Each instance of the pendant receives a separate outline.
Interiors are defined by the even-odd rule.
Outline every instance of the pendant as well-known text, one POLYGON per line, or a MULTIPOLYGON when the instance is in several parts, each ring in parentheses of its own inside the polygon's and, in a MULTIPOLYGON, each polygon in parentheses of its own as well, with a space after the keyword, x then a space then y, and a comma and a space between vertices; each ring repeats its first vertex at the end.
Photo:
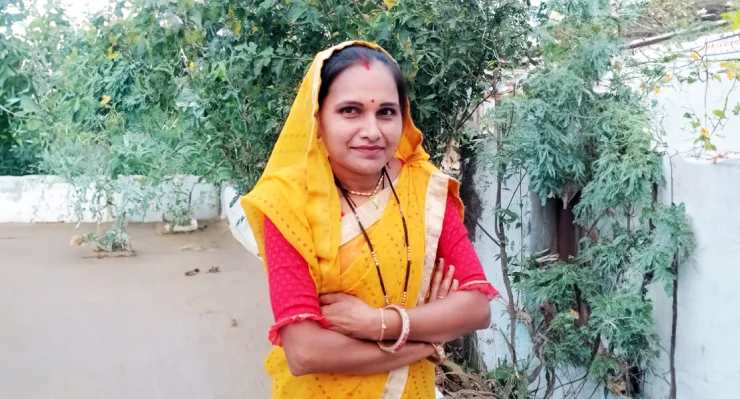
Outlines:
POLYGON ((371 204, 377 209, 379 208, 379 202, 377 196, 373 195, 370 199, 371 204))

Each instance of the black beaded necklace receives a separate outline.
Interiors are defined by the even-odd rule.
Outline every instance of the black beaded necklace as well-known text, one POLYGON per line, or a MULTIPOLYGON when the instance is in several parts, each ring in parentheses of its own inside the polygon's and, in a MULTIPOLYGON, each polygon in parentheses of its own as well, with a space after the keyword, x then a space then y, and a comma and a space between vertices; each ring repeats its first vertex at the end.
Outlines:
MULTIPOLYGON (((355 202, 351 199, 349 190, 343 187, 335 176, 335 183, 339 189, 348 205, 352 211, 371 252, 376 268, 386 305, 390 304, 382 276, 379 263, 373 246, 365 229, 356 211, 357 206, 355 202)), ((386 168, 381 169, 381 181, 387 180, 395 198, 398 204, 404 230, 404 235, 406 248, 407 260, 404 288, 401 304, 401 307, 405 305, 407 294, 411 263, 410 254, 410 250, 407 224, 400 200, 396 192, 386 168)))

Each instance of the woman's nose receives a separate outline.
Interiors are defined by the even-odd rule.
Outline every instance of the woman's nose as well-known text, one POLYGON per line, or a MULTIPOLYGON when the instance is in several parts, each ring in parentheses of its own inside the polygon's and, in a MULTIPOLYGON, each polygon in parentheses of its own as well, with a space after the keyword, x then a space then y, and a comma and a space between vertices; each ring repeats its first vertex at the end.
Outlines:
POLYGON ((362 137, 373 141, 377 140, 381 137, 382 133, 380 130, 379 125, 375 119, 371 117, 365 122, 361 133, 362 137))

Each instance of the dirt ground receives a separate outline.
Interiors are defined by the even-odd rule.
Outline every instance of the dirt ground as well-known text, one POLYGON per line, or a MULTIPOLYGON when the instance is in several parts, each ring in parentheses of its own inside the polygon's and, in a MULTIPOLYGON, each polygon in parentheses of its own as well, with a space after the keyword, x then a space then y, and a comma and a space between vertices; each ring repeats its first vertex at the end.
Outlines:
POLYGON ((226 224, 218 222, 195 234, 156 236, 154 225, 129 225, 137 257, 108 259, 87 258, 91 253, 88 248, 69 246, 71 236, 90 232, 93 227, 64 224, 0 224, 0 399, 151 399, 269 398, 269 381, 263 368, 263 360, 270 347, 266 336, 272 319, 263 265, 234 240, 226 224), (195 276, 185 276, 185 271, 200 268, 195 276), (220 273, 205 273, 213 266, 219 266, 220 273))

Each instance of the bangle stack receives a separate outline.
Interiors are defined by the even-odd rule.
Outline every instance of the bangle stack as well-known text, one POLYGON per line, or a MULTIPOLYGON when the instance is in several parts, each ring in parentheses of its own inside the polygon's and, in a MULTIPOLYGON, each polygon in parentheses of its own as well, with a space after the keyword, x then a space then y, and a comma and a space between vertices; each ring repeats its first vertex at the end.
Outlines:
POLYGON ((410 321, 406 310, 400 306, 391 304, 381 309, 381 340, 379 340, 377 344, 381 350, 391 353, 396 353, 405 345, 408 339, 410 331, 410 321), (402 326, 401 333, 397 341, 393 345, 389 346, 385 345, 382 340, 386 326, 383 317, 383 309, 391 309, 397 312, 401 316, 402 326))

